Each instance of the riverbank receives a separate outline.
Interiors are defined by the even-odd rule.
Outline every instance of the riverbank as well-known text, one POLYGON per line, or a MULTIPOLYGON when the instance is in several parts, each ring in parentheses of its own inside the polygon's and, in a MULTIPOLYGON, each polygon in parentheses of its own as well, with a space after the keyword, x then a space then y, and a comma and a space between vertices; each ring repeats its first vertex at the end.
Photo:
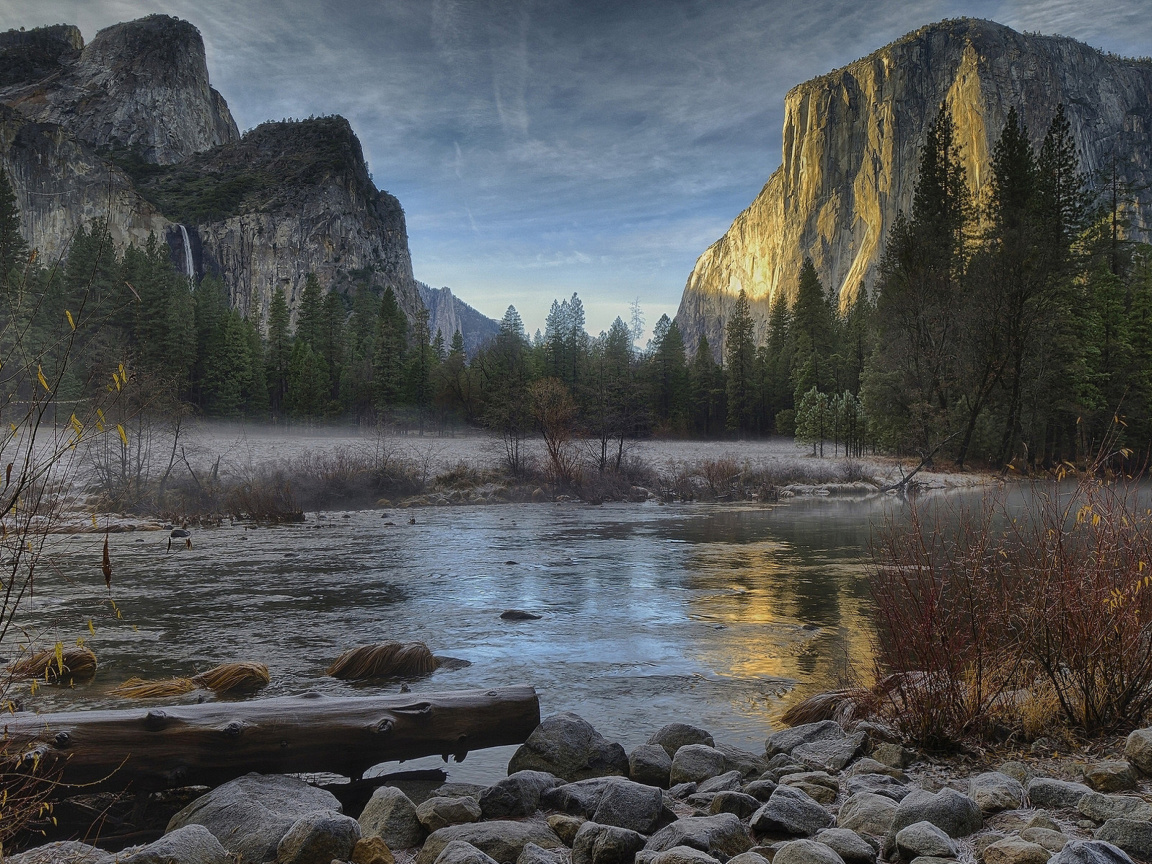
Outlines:
POLYGON ((878 860, 937 864, 978 861, 988 864, 1123 864, 1152 857, 1152 728, 1078 752, 1009 754, 1009 759, 940 759, 901 746, 887 727, 865 721, 844 729, 831 720, 784 729, 769 735, 763 750, 751 753, 715 740, 707 730, 681 723, 666 725, 629 753, 573 713, 548 716, 511 758, 507 776, 484 785, 394 776, 372 792, 366 803, 311 786, 297 777, 249 775, 195 797, 170 795, 164 836, 151 844, 122 851, 118 858, 89 846, 47 846, 11 857, 12 864, 82 861, 86 864, 224 864, 231 860, 288 864, 493 864, 875 864, 878 860))

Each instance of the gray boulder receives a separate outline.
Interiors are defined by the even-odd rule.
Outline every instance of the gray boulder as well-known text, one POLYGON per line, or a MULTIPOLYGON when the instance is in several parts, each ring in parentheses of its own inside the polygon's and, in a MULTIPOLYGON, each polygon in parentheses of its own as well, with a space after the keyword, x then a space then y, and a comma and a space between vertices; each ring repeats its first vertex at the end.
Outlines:
POLYGON ((711 747, 715 747, 715 742, 711 734, 704 730, 697 727, 681 723, 673 723, 664 726, 652 735, 646 743, 650 745, 659 745, 665 750, 669 758, 673 758, 680 747, 695 744, 701 744, 711 747))
POLYGON ((1152 728, 1134 730, 1126 739, 1123 757, 1144 775, 1152 774, 1152 728))
POLYGON ((1059 853, 1050 858, 1048 864, 1133 864, 1132 859, 1122 850, 1107 842, 1100 841, 1070 840, 1059 853))
POLYGON ((769 859, 755 850, 749 850, 749 851, 733 857, 729 859, 728 864, 769 864, 769 859))
POLYGON ((872 759, 891 768, 899 770, 907 767, 913 763, 917 756, 916 752, 894 743, 883 742, 877 745, 872 750, 871 755, 872 759))
POLYGON ((479 796, 479 804, 484 818, 488 820, 521 817, 530 815, 538 809, 542 793, 561 784, 562 780, 547 772, 525 770, 514 773, 485 789, 479 796))
POLYGON ((1068 839, 1062 832, 1050 829, 1038 827, 1028 827, 1020 832, 1020 838, 1044 847, 1053 853, 1061 851, 1068 839))
POLYGON ((458 782, 447 782, 432 790, 431 795, 435 797, 446 797, 450 798, 463 797, 471 797, 479 801, 482 794, 489 787, 477 784, 458 782))
POLYGON ((1123 818, 1115 818, 1107 821, 1094 832, 1093 839, 1112 844, 1130 855, 1143 860, 1152 859, 1152 822, 1123 818))
POLYGON ((911 791, 909 787, 899 783, 890 776, 882 774, 863 774, 848 778, 845 785, 849 795, 865 792, 886 796, 896 802, 900 801, 911 791))
MULTIPOLYGON (((687 846, 678 846, 662 852, 641 851, 636 857, 636 864, 719 864, 716 859, 704 852, 687 846)), ((734 857, 729 863, 736 860, 734 857)))
POLYGON ((923 790, 913 790, 897 805, 891 828, 893 834, 912 824, 923 821, 932 823, 953 838, 967 837, 983 827, 983 819, 979 805, 972 798, 946 787, 936 794, 923 790))
POLYGON ((1052 854, 1047 848, 1019 837, 1010 836, 999 840, 987 846, 983 852, 984 864, 1047 864, 1052 854))
POLYGON ((670 782, 674 785, 686 782, 700 782, 724 773, 726 765, 725 757, 721 752, 709 746, 701 744, 691 744, 680 747, 673 758, 670 773, 670 782))
POLYGON ((696 792, 698 784, 694 783, 683 783, 672 786, 668 791, 670 796, 679 799, 684 799, 696 792))
POLYGON ((748 830, 737 816, 727 813, 704 817, 690 817, 679 819, 652 835, 645 846, 648 851, 662 852, 678 846, 687 846, 707 853, 721 861, 749 850, 753 842, 748 830))
POLYGON ((571 846, 579 829, 587 819, 567 814, 553 814, 547 817, 547 823, 566 846, 571 846))
POLYGON ((563 784, 543 791, 540 796, 540 806, 545 809, 554 809, 589 819, 595 811, 602 796, 614 778, 592 778, 572 783, 563 784))
POLYGON ((456 840, 446 845, 435 860, 434 864, 497 864, 495 860, 476 847, 464 841, 456 840))
POLYGON ((548 825, 541 823, 498 820, 449 826, 430 834, 415 859, 416 864, 434 864, 440 854, 449 843, 460 840, 470 844, 496 860, 500 864, 514 864, 529 842, 546 849, 560 848, 563 844, 548 825))
POLYGON ((15 855, 4 857, 5 864, 74 864, 112 864, 116 860, 114 855, 84 843, 76 841, 55 841, 15 855))
POLYGON ((849 777, 865 774, 872 774, 887 775, 900 782, 906 782, 907 776, 902 770, 895 768, 869 757, 865 757, 858 760, 849 767, 846 773, 849 777))
POLYGON ((744 784, 744 775, 739 770, 733 770, 707 779, 699 783, 697 791, 701 793, 739 790, 744 784))
POLYGON ((629 756, 629 778, 636 782, 661 788, 668 788, 670 784, 670 774, 672 763, 672 758, 663 746, 656 744, 644 744, 634 749, 629 756))
POLYGON ((713 815, 721 813, 731 813, 742 819, 748 818, 761 806, 761 802, 750 795, 738 791, 727 790, 715 793, 709 806, 709 812, 713 815))
POLYGON ((594 823, 627 829, 643 834, 648 834, 655 830, 663 810, 663 796, 660 789, 621 779, 613 779, 605 789, 591 817, 594 823))
POLYGON ((464 824, 479 821, 482 815, 481 805, 472 797, 459 797, 455 798, 433 797, 426 800, 416 807, 416 815, 421 824, 427 831, 432 832, 451 825, 464 824))
POLYGON ((772 860, 774 864, 844 864, 843 860, 839 854, 829 846, 812 840, 801 839, 784 843, 778 850, 772 860))
POLYGON ((1000 764, 997 770, 1002 773, 1016 780, 1026 787, 1028 783, 1035 775, 1030 766, 1020 761, 1011 760, 1000 764))
POLYGON ((866 733, 854 733, 853 735, 838 739, 821 740, 799 744, 789 753, 793 759, 816 770, 822 770, 836 774, 862 754, 868 743, 866 733))
POLYGON ((545 718, 513 756, 508 767, 509 776, 524 769, 547 772, 570 782, 589 778, 615 775, 626 776, 629 770, 628 757, 621 744, 606 741, 591 725, 574 713, 560 713, 545 718))
POLYGON ((1036 777, 1029 781, 1027 785, 1027 793, 1032 805, 1037 807, 1075 809, 1083 796, 1093 791, 1084 784, 1048 778, 1036 777))
POLYGON ((753 781, 741 787, 741 791, 756 798, 762 802, 766 802, 777 787, 778 784, 771 780, 762 779, 753 781))
POLYGON ((375 789, 359 818, 362 836, 366 838, 380 837, 392 851, 420 846, 427 834, 417 815, 415 805, 399 788, 385 786, 375 789))
POLYGON ((532 843, 527 843, 517 860, 516 864, 564 864, 565 855, 559 850, 547 850, 532 843))
MULTIPOLYGON (((118 864, 170 864, 174 862, 181 864, 229 864, 232 860, 217 838, 202 825, 197 824, 186 826, 169 833, 138 850, 117 859, 118 864)), ((72 858, 61 858, 60 861, 72 861, 72 858)))
POLYGON ((601 825, 593 822, 586 822, 581 827, 574 840, 571 859, 573 864, 631 864, 637 852, 644 848, 645 838, 638 833, 621 827, 601 825))
POLYGON ((949 836, 937 826, 926 820, 906 826, 895 834, 896 849, 902 859, 906 861, 923 856, 942 858, 957 858, 959 850, 949 836))
POLYGON ((1138 789, 1138 779, 1135 770, 1128 761, 1105 761, 1091 765, 1084 775, 1085 783, 1097 792, 1107 793, 1111 792, 1132 791, 1138 789))
POLYGON ((837 827, 844 828, 864 834, 880 837, 885 836, 891 831, 898 805, 895 801, 888 797, 866 792, 854 794, 843 803, 837 817, 837 827))
POLYGON ((853 831, 841 828, 828 828, 820 831, 814 836, 814 840, 830 847, 848 864, 875 864, 877 857, 877 850, 860 835, 853 831))
POLYGON ((979 806, 982 813, 989 814, 1001 811, 1018 809, 1024 805, 1025 797, 1024 787, 1019 781, 999 772, 985 772, 971 778, 969 782, 969 795, 979 806))
POLYGON ((341 805, 332 794, 292 777, 251 773, 220 786, 195 800, 170 818, 166 834, 189 825, 202 825, 217 839, 227 852, 243 856, 246 862, 267 862, 275 860, 279 843, 299 819, 317 811, 340 811, 341 805))
POLYGON ((1077 805, 1078 812, 1098 823, 1117 818, 1123 818, 1144 821, 1152 821, 1152 805, 1141 799, 1133 796, 1107 795, 1091 792, 1082 796, 1077 805))
POLYGON ((329 864, 333 860, 345 861, 350 857, 354 846, 361 836, 360 826, 356 820, 335 811, 314 811, 298 819, 280 841, 276 851, 276 864, 329 864))
POLYGON ((1024 827, 1028 828, 1037 827, 1046 828, 1052 830, 1061 830, 1060 826, 1045 810, 1036 810, 1028 820, 1024 827))
POLYGON ((760 776, 767 768, 767 761, 757 754, 723 743, 715 744, 715 748, 724 755, 727 771, 737 770, 746 778, 760 776))
POLYGON ((758 834, 776 837, 810 837, 823 828, 831 827, 835 821, 828 811, 803 791, 793 787, 781 785, 752 817, 750 827, 758 834))
POLYGON ((837 740, 846 737, 842 728, 835 721, 828 720, 815 723, 806 724, 782 730, 773 734, 767 739, 765 757, 770 759, 780 753, 789 754, 799 745, 813 743, 818 741, 837 740))

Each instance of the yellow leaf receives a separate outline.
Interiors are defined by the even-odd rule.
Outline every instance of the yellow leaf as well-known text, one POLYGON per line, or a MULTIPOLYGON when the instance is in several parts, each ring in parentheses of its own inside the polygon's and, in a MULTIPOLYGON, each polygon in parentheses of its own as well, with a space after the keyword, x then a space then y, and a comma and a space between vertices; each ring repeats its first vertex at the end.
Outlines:
POLYGON ((74 332, 76 329, 76 325, 72 315, 69 310, 65 310, 67 318, 69 322, 71 328, 74 332))
POLYGON ((125 432, 123 428, 120 424, 117 424, 117 429, 118 433, 123 445, 126 447, 128 446, 128 440, 125 432))
POLYGON ((91 515, 91 520, 94 528, 98 528, 97 518, 95 513, 94 513, 92 514, 91 515))
POLYGON ((62 643, 58 641, 55 645, 55 659, 56 659, 59 672, 63 674, 64 669, 63 662, 63 647, 62 643))
POLYGON ((50 388, 40 366, 38 366, 38 379, 40 383, 46 391, 50 391, 50 388))
POLYGON ((87 626, 91 634, 94 635, 95 631, 94 632, 94 627, 91 619, 88 619, 87 626))

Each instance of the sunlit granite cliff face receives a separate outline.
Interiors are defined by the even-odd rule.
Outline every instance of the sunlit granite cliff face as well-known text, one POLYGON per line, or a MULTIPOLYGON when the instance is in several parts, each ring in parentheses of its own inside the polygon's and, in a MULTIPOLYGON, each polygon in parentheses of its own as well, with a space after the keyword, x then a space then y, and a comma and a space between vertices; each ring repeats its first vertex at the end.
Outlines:
POLYGON ((1131 217, 1135 228, 1145 234, 1152 225, 1152 63, 1113 57, 1069 38, 1022 34, 992 22, 962 19, 929 25, 848 66, 795 87, 786 95, 782 162, 750 206, 736 218, 728 232, 701 255, 687 282, 676 319, 691 350, 705 334, 713 348, 719 348, 730 308, 742 287, 748 293, 761 342, 769 305, 778 291, 793 298, 803 258, 810 255, 824 284, 838 290, 842 303, 849 302, 863 283, 871 291, 886 236, 899 211, 910 209, 921 144, 942 100, 950 106, 970 183, 979 190, 987 180, 990 155, 1010 107, 1016 106, 1038 144, 1059 104, 1064 104, 1075 136, 1082 170, 1099 182, 1114 163, 1121 182, 1141 191, 1131 217))

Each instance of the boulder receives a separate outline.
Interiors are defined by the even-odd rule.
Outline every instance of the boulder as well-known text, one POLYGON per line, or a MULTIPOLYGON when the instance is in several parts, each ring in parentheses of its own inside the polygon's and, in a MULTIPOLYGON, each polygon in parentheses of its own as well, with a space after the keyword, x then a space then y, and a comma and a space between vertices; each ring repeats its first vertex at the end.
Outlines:
POLYGON ((738 791, 725 790, 715 794, 709 806, 709 812, 713 815, 721 813, 732 813, 742 819, 748 818, 761 806, 761 802, 752 796, 738 791))
MULTIPOLYGON (((717 859, 699 850, 685 846, 678 846, 662 852, 641 851, 636 858, 636 864, 717 864, 717 859)), ((736 860, 734 857, 729 863, 736 860)))
POLYGON ((1081 814, 1094 821, 1100 823, 1116 818, 1124 818, 1145 821, 1152 821, 1152 805, 1141 799, 1133 796, 1107 795, 1091 792, 1082 796, 1076 807, 1081 814))
POLYGON ((78 841, 55 841, 15 855, 4 857, 5 864, 60 864, 65 861, 69 864, 113 864, 116 857, 112 854, 78 841))
POLYGON ((227 852, 238 855, 251 862, 267 862, 275 860, 279 843, 299 819, 317 811, 339 813, 341 805, 333 795, 293 777, 250 773, 220 786, 195 800, 171 817, 167 827, 167 834, 189 825, 202 825, 217 839, 227 852))
POLYGON ((753 781, 741 787, 741 791, 756 798, 762 802, 766 802, 777 787, 778 784, 771 780, 762 779, 753 781))
POLYGON ((391 850, 411 848, 423 844, 426 833, 416 814, 416 806, 399 788, 383 786, 376 788, 359 818, 362 836, 366 838, 380 837, 391 850))
POLYGON ((1061 830, 1061 826, 1046 812, 1042 810, 1038 810, 1034 812, 1025 825, 1025 828, 1039 827, 1057 831, 1061 830))
POLYGON ((673 758, 680 747, 695 744, 701 744, 711 747, 715 747, 715 742, 712 736, 705 730, 683 723, 673 723, 664 726, 652 735, 646 743, 650 745, 659 745, 665 750, 669 758, 673 758))
POLYGON ((1045 847, 1018 837, 1009 836, 989 845, 984 849, 983 856, 985 864, 1047 864, 1052 853, 1045 847))
POLYGON ((896 849, 902 859, 908 861, 923 856, 939 858, 957 858, 959 850, 949 836, 937 826, 927 821, 920 821, 900 829, 895 836, 896 849))
POLYGON ((839 792, 839 781, 824 771, 811 771, 794 774, 785 775, 780 782, 785 785, 797 786, 806 785, 820 786, 835 792, 839 792))
POLYGON ((1145 775, 1152 774, 1152 728, 1136 729, 1126 739, 1123 755, 1128 762, 1145 775))
POLYGON ((757 834, 779 837, 812 836, 820 830, 832 826, 835 821, 829 812, 804 792, 793 787, 782 785, 773 792, 768 801, 758 809, 751 819, 750 826, 757 834))
POLYGON ((1105 793, 1111 792, 1132 791, 1138 789, 1138 779, 1135 771, 1128 761, 1106 761, 1092 765, 1084 774, 1085 783, 1095 791, 1105 793))
POLYGON ((874 746, 871 753, 872 759, 890 768, 899 770, 907 767, 913 763, 917 756, 916 752, 898 744, 885 742, 874 746))
POLYGON ((457 840, 449 843, 445 846, 435 860, 434 864, 497 864, 495 860, 476 847, 464 841, 457 840))
POLYGON ((814 769, 836 774, 862 754, 868 743, 866 733, 855 733, 840 739, 821 740, 799 744, 790 752, 790 756, 799 763, 814 769))
POLYGON ((875 864, 877 857, 877 850, 860 835, 853 831, 840 828, 827 828, 817 833, 813 839, 830 847, 848 864, 875 864))
POLYGON ((545 849, 558 848, 563 845, 551 828, 542 823, 497 820, 488 822, 479 822, 446 827, 430 834, 415 859, 416 864, 433 864, 446 846, 453 841, 460 840, 470 844, 496 860, 500 864, 514 864, 527 843, 533 843, 545 849))
POLYGON ((891 831, 898 805, 895 801, 887 797, 871 793, 864 792, 855 794, 848 798, 840 808, 836 821, 837 827, 844 828, 864 834, 880 837, 887 835, 891 831))
POLYGON ((799 782, 783 784, 802 791, 818 803, 825 805, 830 804, 835 800, 838 795, 838 790, 831 790, 826 786, 819 784, 802 781, 797 781, 799 782))
POLYGON ((593 822, 586 822, 580 828, 574 840, 571 859, 572 864, 632 864, 634 857, 645 846, 645 838, 638 833, 621 827, 601 825, 593 822))
POLYGON ((670 774, 672 763, 672 758, 664 747, 658 744, 644 744, 634 749, 629 756, 629 778, 636 782, 661 788, 668 788, 670 784, 670 774))
POLYGON ((1049 859, 1049 864, 1133 864, 1132 860, 1124 851, 1109 843, 1100 841, 1070 840, 1059 853, 1049 859))
POLYGON ((1002 773, 1016 780, 1026 787, 1034 775, 1030 767, 1024 763, 1017 761, 1008 761, 1001 764, 997 770, 1002 773))
POLYGON ((345 861, 349 858, 357 841, 361 839, 361 830, 358 821, 335 811, 315 811, 298 819, 280 841, 276 851, 276 864, 329 864, 333 860, 345 861))
POLYGON ((688 817, 679 819, 652 835, 645 846, 645 850, 661 852, 680 846, 687 846, 707 853, 720 860, 725 860, 752 848, 753 842, 748 830, 736 815, 728 813, 704 817, 688 817))
POLYGON ((1084 784, 1048 778, 1036 777, 1029 781, 1026 788, 1028 796, 1033 806, 1049 808, 1066 809, 1072 809, 1076 808, 1080 799, 1085 795, 1093 791, 1084 784))
POLYGON ((723 743, 715 744, 715 748, 724 755, 727 771, 738 770, 745 778, 752 777, 757 777, 767 770, 767 761, 757 754, 723 743))
POLYGON ((755 850, 751 850, 730 858, 727 864, 769 864, 769 859, 755 850))
POLYGON ((552 814, 547 819, 547 823, 566 846, 571 846, 579 829, 587 819, 566 814, 552 814))
POLYGON ((965 837, 980 830, 984 822, 979 805, 973 799, 950 788, 945 788, 935 794, 921 789, 913 790, 897 804, 890 832, 897 833, 905 827, 921 821, 927 821, 940 828, 952 838, 965 837))
POLYGON ((849 777, 865 774, 874 774, 890 776, 899 782, 907 782, 907 776, 903 771, 868 757, 864 757, 858 760, 849 767, 846 773, 849 777))
POLYGON ((527 843, 517 860, 516 864, 564 864, 565 855, 559 850, 547 850, 532 843, 527 843))
POLYGON ((543 791, 540 796, 540 808, 558 810, 574 815, 590 818, 595 811, 602 796, 614 778, 594 778, 560 785, 543 791))
POLYGON ((451 825, 464 824, 479 821, 482 816, 481 806, 476 800, 470 797, 445 798, 441 797, 433 797, 426 800, 416 807, 416 815, 421 824, 427 831, 432 832, 451 825))
POLYGON ((395 864, 395 857, 384 841, 380 837, 362 838, 354 845, 350 859, 351 864, 395 864))
POLYGON ((829 846, 812 840, 800 839, 785 843, 778 850, 772 860, 774 864, 844 864, 843 860, 839 854, 829 846))
POLYGON ((700 782, 724 773, 726 764, 724 755, 712 747, 701 744, 691 744, 680 747, 673 758, 670 771, 670 783, 675 784, 687 782, 700 782))
POLYGON ((799 745, 823 741, 844 739, 845 734, 842 728, 835 721, 827 720, 814 723, 806 724, 782 730, 771 735, 766 742, 765 756, 770 760, 778 754, 790 754, 799 745))
POLYGON ((629 768, 627 754, 620 744, 606 741, 591 725, 574 713, 560 713, 545 718, 524 743, 517 749, 508 766, 509 775, 524 770, 547 772, 570 782, 589 778, 615 775, 627 776, 629 768))
POLYGON ((1107 821, 1094 832, 1093 839, 1112 844, 1135 858, 1146 860, 1152 859, 1152 822, 1123 818, 1114 818, 1107 821))
POLYGON ((471 797, 479 801, 482 795, 489 787, 475 784, 459 782, 449 782, 443 784, 432 791, 431 795, 435 797, 446 797, 450 798, 461 797, 471 797))
POLYGON ((663 795, 659 789, 622 779, 612 779, 606 788, 591 816, 593 822, 602 825, 624 828, 643 834, 648 834, 655 830, 663 810, 663 795))
POLYGON ((479 796, 479 804, 483 817, 490 820, 529 816, 539 808, 541 793, 560 785, 564 782, 555 776, 546 772, 526 770, 514 773, 483 790, 479 796))
POLYGON ((894 802, 899 802, 911 791, 909 787, 901 784, 888 775, 878 774, 863 774, 848 778, 845 785, 849 795, 865 792, 881 795, 891 798, 894 802))
POLYGON ((668 791, 670 796, 674 798, 683 799, 696 792, 698 783, 682 783, 672 786, 668 791))
POLYGON ((744 785, 744 775, 739 770, 734 770, 706 779, 698 784, 697 792, 703 793, 738 790, 744 785))
POLYGON ((1042 846, 1053 853, 1060 851, 1067 842, 1067 837, 1059 831, 1038 827, 1029 827, 1022 830, 1019 835, 1022 839, 1042 846))
MULTIPOLYGON (((174 861, 180 864, 231 864, 232 859, 217 838, 202 825, 191 824, 166 834, 156 841, 117 859, 118 864, 169 864, 174 861)), ((70 857, 60 857, 59 861, 68 862, 75 860, 70 857)))
POLYGON ((1024 806, 1025 790, 1020 782, 1002 773, 993 771, 982 773, 969 779, 969 795, 979 806, 982 813, 987 815, 1004 810, 1013 810, 1024 806))

